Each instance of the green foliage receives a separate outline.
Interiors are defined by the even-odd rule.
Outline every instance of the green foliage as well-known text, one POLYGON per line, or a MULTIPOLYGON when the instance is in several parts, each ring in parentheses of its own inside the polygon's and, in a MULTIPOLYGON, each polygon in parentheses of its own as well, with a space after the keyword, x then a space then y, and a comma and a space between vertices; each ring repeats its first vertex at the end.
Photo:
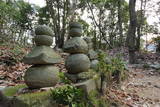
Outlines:
POLYGON ((24 0, 12 1, 4 1, 2 0, 0 3, 0 14, 1 12, 0 19, 0 24, 1 28, 0 37, 0 42, 11 42, 18 43, 22 45, 22 44, 26 44, 27 35, 25 35, 26 32, 32 29, 34 17, 35 12, 32 5, 27 2, 23 1, 24 0))
POLYGON ((117 57, 110 58, 110 60, 108 61, 106 61, 106 57, 107 58, 105 53, 101 52, 98 54, 99 58, 99 62, 97 72, 100 72, 102 77, 102 78, 106 78, 108 82, 110 81, 111 83, 112 79, 112 76, 116 76, 116 77, 119 81, 123 79, 125 79, 126 76, 125 63, 120 57, 120 55, 117 55, 117 57))
POLYGON ((71 84, 71 81, 65 76, 63 72, 59 72, 60 81, 65 84, 71 84))
POLYGON ((70 85, 66 85, 58 88, 53 89, 55 90, 51 90, 51 96, 54 101, 59 104, 68 105, 72 107, 78 107, 77 104, 78 106, 80 102, 83 101, 83 97, 84 95, 81 89, 77 89, 76 87, 70 85))
POLYGON ((159 42, 160 44, 160 36, 159 36, 152 38, 152 40, 153 42, 158 44, 159 42))

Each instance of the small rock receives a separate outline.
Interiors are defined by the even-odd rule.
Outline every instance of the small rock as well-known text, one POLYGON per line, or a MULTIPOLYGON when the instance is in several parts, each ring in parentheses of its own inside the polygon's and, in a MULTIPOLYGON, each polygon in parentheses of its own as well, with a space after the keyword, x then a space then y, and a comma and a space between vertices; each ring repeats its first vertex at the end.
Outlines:
POLYGON ((91 91, 100 89, 100 79, 96 80, 94 79, 91 79, 87 80, 87 81, 75 84, 76 87, 81 89, 88 95, 89 95, 91 91))
POLYGON ((152 68, 158 70, 160 69, 160 64, 153 64, 149 66, 152 68))

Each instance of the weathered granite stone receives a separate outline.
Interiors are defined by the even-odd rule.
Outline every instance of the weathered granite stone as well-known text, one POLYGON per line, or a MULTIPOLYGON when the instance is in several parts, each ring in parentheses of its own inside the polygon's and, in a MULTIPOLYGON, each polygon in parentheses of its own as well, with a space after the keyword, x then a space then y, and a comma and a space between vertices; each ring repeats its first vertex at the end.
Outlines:
POLYGON ((74 54, 72 53, 87 53, 88 52, 88 48, 87 44, 82 38, 78 37, 73 37, 75 38, 70 39, 64 44, 63 48, 64 52, 70 53, 74 54))
POLYGON ((89 79, 89 80, 79 83, 75 84, 76 87, 83 90, 86 94, 87 95, 91 94, 89 93, 96 90, 98 90, 100 89, 100 85, 101 83, 100 79, 89 79))
POLYGON ((72 37, 80 37, 82 34, 82 29, 78 28, 71 28, 69 31, 69 35, 72 37))
POLYGON ((80 23, 76 22, 71 22, 69 25, 70 29, 73 28, 78 28, 82 29, 82 27, 80 23))
POLYGON ((87 44, 92 42, 92 39, 89 37, 85 37, 83 38, 87 43, 87 44))
POLYGON ((74 83, 76 83, 80 81, 82 81, 93 78, 94 75, 96 75, 96 72, 95 72, 90 69, 88 72, 84 72, 76 74, 73 74, 65 73, 65 76, 74 83))
POLYGON ((82 72, 87 72, 90 67, 90 61, 87 55, 83 54, 72 54, 74 55, 70 55, 66 60, 65 64, 66 68, 68 71, 68 73, 73 74, 79 73, 82 72))
POLYGON ((35 34, 38 35, 45 35, 52 36, 53 38, 54 34, 51 28, 47 26, 43 25, 41 25, 37 26, 37 28, 35 30, 35 34))
POLYGON ((91 69, 92 69, 96 70, 98 67, 98 65, 99 61, 97 60, 92 60, 91 63, 91 69))
POLYGON ((92 49, 88 51, 88 56, 90 60, 93 60, 98 58, 98 54, 92 49))
POLYGON ((93 47, 92 39, 89 37, 84 37, 83 39, 85 40, 88 45, 88 50, 92 49, 93 47))
POLYGON ((23 60, 25 62, 23 63, 30 64, 53 64, 61 62, 62 60, 60 56, 61 55, 59 55, 51 48, 47 46, 36 46, 29 54, 25 56, 23 60))
POLYGON ((58 68, 53 66, 54 65, 36 65, 38 66, 33 66, 28 69, 25 74, 24 78, 25 82, 29 88, 35 88, 50 87, 56 85, 59 80, 59 75, 58 77, 59 70, 58 68))
POLYGON ((37 46, 43 45, 50 46, 51 46, 53 42, 53 38, 51 36, 43 35, 36 35, 34 39, 37 46))

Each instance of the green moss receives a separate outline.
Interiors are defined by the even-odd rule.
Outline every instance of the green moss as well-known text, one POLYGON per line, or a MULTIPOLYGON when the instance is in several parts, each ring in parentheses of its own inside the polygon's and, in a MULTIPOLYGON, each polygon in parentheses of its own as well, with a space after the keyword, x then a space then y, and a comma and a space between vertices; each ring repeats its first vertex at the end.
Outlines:
POLYGON ((13 87, 8 87, 3 91, 4 95, 10 97, 15 95, 19 89, 28 87, 24 84, 19 84, 21 85, 11 86, 13 87))
POLYGON ((46 91, 42 92, 38 92, 32 93, 22 94, 19 96, 17 97, 24 102, 30 106, 28 107, 48 107, 50 105, 54 105, 52 101, 51 103, 51 98, 50 97, 51 91, 46 91))

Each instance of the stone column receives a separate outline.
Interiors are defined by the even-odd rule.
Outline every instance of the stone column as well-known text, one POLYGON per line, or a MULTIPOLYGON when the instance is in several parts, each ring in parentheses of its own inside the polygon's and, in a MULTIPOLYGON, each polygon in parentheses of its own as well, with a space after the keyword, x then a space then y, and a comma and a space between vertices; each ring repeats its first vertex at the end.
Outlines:
POLYGON ((75 22, 71 22, 69 26, 70 30, 69 31, 69 36, 72 38, 65 42, 65 43, 63 47, 64 52, 70 53, 70 54, 67 58, 65 62, 65 66, 67 70, 67 74, 66 72, 65 74, 69 80, 70 79, 78 88, 80 88, 84 89, 84 91, 88 93, 89 92, 92 90, 94 90, 96 87, 95 81, 91 78, 93 78, 95 74, 95 72, 91 71, 90 68, 90 60, 88 56, 86 55, 88 52, 88 46, 86 42, 81 38, 82 32, 82 27, 79 23, 75 22))
POLYGON ((52 45, 53 39, 53 32, 50 28, 46 26, 40 25, 35 30, 36 37, 35 35, 34 40, 36 44, 36 45, 31 51, 28 55, 25 56, 23 60, 25 64, 30 64, 32 65, 26 72, 24 76, 25 83, 26 83, 28 87, 33 89, 34 88, 52 87, 52 86, 56 85, 59 80, 58 74, 59 72, 59 68, 55 67, 54 64, 59 63, 62 61, 61 57, 51 48, 49 47, 52 45))

